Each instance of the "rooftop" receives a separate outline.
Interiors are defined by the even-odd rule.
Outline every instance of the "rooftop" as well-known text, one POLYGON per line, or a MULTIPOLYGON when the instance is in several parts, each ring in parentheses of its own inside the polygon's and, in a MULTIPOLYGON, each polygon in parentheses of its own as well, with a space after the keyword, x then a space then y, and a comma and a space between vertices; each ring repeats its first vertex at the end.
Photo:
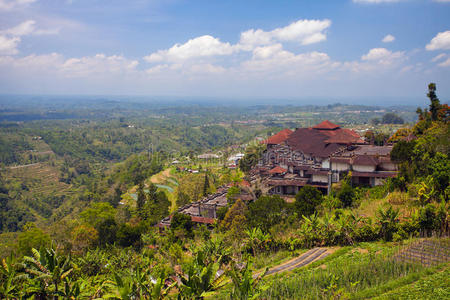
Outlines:
POLYGON ((264 144, 280 144, 287 140, 289 136, 293 133, 293 131, 289 129, 285 129, 263 141, 264 144))

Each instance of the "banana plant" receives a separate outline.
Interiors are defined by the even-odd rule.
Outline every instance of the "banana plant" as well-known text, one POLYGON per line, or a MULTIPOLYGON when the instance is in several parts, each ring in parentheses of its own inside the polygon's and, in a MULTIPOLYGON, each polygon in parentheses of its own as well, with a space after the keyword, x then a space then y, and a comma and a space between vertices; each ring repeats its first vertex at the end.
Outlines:
POLYGON ((261 286, 260 283, 261 279, 267 274, 268 268, 260 275, 254 277, 253 273, 252 268, 251 260, 249 258, 246 263, 242 264, 237 264, 236 262, 232 262, 230 267, 226 273, 231 279, 233 284, 233 288, 230 295, 232 299, 239 299, 243 300, 252 299, 259 299, 262 292, 270 286, 265 285, 261 286))
POLYGON ((218 272, 219 268, 219 264, 211 262, 207 263, 204 251, 198 251, 195 255, 194 260, 185 267, 185 270, 181 276, 178 286, 179 292, 178 299, 202 299, 224 286, 225 276, 225 272, 218 272))
POLYGON ((7 258, 2 260, 0 266, 0 299, 14 299, 18 298, 20 290, 18 281, 25 278, 23 274, 17 274, 17 268, 15 259, 16 258, 12 255, 7 258))
POLYGON ((39 251, 33 248, 32 251, 33 256, 25 256, 23 265, 27 274, 33 279, 34 285, 30 287, 29 292, 38 297, 48 297, 52 295, 56 297, 59 293, 60 284, 64 282, 73 270, 70 257, 65 258, 58 255, 53 247, 49 249, 43 248, 39 251))

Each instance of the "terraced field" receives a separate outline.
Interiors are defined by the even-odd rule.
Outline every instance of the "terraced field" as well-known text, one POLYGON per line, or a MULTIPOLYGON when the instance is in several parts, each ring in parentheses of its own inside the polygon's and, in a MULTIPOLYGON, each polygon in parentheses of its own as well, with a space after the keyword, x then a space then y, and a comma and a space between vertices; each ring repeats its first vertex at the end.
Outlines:
POLYGON ((21 182, 25 185, 29 192, 37 194, 48 195, 60 195, 70 193, 70 185, 59 181, 58 176, 58 169, 52 166, 48 163, 38 163, 30 165, 8 169, 6 176, 11 179, 21 182))

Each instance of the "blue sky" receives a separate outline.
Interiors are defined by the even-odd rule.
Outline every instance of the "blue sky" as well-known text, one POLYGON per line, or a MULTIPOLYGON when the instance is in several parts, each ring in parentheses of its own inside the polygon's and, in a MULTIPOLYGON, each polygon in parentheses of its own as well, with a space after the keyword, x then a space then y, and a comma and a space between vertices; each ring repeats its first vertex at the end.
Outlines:
POLYGON ((401 0, 257 1, 107 0, 0 0, 0 93, 37 94, 80 94, 212 97, 228 98, 333 99, 392 99, 398 103, 423 98, 428 82, 436 82, 439 96, 445 101, 450 95, 450 0, 401 0))

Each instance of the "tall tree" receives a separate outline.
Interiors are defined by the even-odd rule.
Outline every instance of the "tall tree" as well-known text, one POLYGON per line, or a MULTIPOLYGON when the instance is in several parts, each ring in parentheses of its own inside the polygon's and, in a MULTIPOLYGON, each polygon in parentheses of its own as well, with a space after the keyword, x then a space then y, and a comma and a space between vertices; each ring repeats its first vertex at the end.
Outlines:
POLYGON ((207 196, 209 192, 210 185, 208 175, 208 171, 206 171, 205 174, 203 189, 203 196, 207 196))
POLYGON ((145 204, 146 200, 146 196, 143 189, 144 187, 143 183, 142 182, 138 185, 137 194, 137 210, 140 211, 141 211, 145 204))
POLYGON ((428 86, 428 92, 427 96, 430 100, 431 102, 429 108, 429 109, 431 113, 432 120, 435 121, 438 119, 438 114, 439 110, 441 107, 440 102, 436 95, 435 90, 436 92, 436 84, 434 83, 430 83, 428 86))

